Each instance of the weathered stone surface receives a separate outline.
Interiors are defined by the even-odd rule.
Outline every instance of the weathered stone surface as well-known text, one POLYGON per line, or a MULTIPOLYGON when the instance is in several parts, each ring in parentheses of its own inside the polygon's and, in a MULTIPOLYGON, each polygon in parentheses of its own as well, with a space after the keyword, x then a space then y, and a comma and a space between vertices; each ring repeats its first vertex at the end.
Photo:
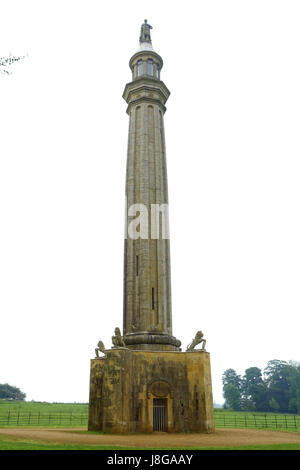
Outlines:
POLYGON ((136 351, 123 349, 106 350, 106 359, 95 359, 91 361, 91 379, 89 417, 89 430, 95 430, 114 433, 139 432, 153 432, 153 398, 167 398, 167 414, 166 432, 214 432, 213 404, 209 353, 202 351, 195 351, 191 354, 187 352, 136 351))
MULTIPOLYGON (((151 234, 151 227, 149 227, 148 239, 125 239, 124 256, 124 291, 123 338, 126 346, 133 349, 166 350, 179 350, 180 341, 172 336, 171 285, 170 260, 170 239, 163 238, 160 230, 159 239, 152 239, 151 234)), ((163 114, 165 110, 164 105, 170 93, 162 81, 149 76, 145 73, 140 77, 135 77, 133 81, 126 85, 123 96, 128 104, 128 112, 130 117, 128 145, 126 184, 127 215, 131 206, 141 204, 147 208, 149 215, 153 204, 168 204, 167 172, 163 114)), ((162 65, 162 59, 153 51, 143 51, 134 55, 130 63, 133 71, 137 60, 142 60, 144 64, 150 58, 162 65)), ((130 223, 129 217, 126 225, 130 223)))
POLYGON ((214 432, 213 404, 209 352, 194 349, 200 340, 204 349, 206 340, 196 337, 189 347, 190 352, 180 352, 180 341, 172 335, 170 244, 168 236, 163 236, 162 230, 152 232, 152 224, 156 230, 159 225, 159 219, 151 213, 153 206, 168 206, 167 170, 164 125, 165 104, 171 93, 159 77, 164 61, 151 47, 150 26, 144 23, 142 31, 140 49, 131 58, 129 63, 132 73, 132 81, 126 85, 123 96, 128 105, 129 123, 126 181, 126 227, 130 224, 129 209, 141 205, 147 209, 146 219, 151 226, 146 237, 130 238, 126 232, 124 251, 124 289, 123 338, 118 330, 113 338, 114 349, 104 351, 105 357, 91 360, 89 419, 88 429, 114 433, 165 431, 172 432, 214 432))

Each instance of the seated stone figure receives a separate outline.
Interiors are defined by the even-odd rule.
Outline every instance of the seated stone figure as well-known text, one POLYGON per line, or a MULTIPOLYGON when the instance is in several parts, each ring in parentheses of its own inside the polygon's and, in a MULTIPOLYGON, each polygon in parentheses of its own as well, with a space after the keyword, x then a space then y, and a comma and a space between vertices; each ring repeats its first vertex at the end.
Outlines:
POLYGON ((195 349, 195 345, 196 346, 201 343, 202 343, 202 350, 205 350, 206 341, 203 337, 203 333, 202 331, 198 331, 194 339, 193 340, 188 346, 186 351, 191 351, 195 349))
POLYGON ((115 335, 113 336, 112 337, 113 348, 126 347, 124 341, 123 342, 123 337, 121 335, 120 329, 117 327, 114 332, 115 332, 115 335))
POLYGON ((103 342, 101 341, 99 341, 97 345, 98 346, 95 350, 96 357, 99 357, 99 351, 104 353, 105 355, 105 347, 103 342))

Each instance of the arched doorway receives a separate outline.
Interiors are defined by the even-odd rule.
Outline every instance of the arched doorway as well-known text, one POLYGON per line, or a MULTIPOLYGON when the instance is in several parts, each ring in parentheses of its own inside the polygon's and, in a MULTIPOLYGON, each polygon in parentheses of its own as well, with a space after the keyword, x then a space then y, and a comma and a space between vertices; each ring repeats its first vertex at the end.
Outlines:
POLYGON ((170 384, 166 381, 162 379, 155 379, 150 382, 147 388, 148 392, 147 395, 149 400, 150 410, 150 425, 154 432, 171 432, 173 424, 171 400, 173 397, 170 384))

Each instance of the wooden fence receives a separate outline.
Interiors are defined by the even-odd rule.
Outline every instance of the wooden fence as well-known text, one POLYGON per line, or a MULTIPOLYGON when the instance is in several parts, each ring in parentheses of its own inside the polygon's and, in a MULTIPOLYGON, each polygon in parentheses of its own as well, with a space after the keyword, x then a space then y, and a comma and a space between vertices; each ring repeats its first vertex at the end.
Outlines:
POLYGON ((300 430, 300 415, 262 414, 244 414, 220 413, 216 412, 215 415, 215 423, 216 427, 220 428, 224 427, 233 428, 254 428, 259 429, 263 428, 270 429, 300 430))
POLYGON ((0 427, 12 426, 66 426, 75 426, 73 427, 82 426, 87 426, 88 418, 88 413, 58 412, 41 412, 11 411, 9 410, 5 413, 0 413, 0 427))
MULTIPOLYGON (((20 411, 8 410, 0 412, 0 427, 9 427, 24 426, 33 427, 37 426, 50 427, 79 427, 81 426, 86 427, 88 422, 88 412, 67 412, 63 411, 59 412, 37 412, 18 410, 20 411)), ((247 414, 237 413, 215 412, 215 426, 218 428, 242 428, 265 429, 272 429, 296 431, 300 431, 300 415, 265 414, 247 414)))

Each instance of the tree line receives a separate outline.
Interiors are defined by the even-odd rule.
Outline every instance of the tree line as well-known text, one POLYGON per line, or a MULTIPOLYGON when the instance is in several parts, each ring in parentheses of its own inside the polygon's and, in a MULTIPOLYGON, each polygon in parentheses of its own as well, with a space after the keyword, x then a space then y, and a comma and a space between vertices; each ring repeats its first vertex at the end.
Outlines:
POLYGON ((300 363, 290 361, 288 362, 276 359, 268 362, 266 367, 263 371, 257 367, 251 367, 246 370, 243 376, 237 374, 234 369, 228 369, 222 374, 223 390, 223 394, 225 399, 224 408, 236 411, 255 411, 293 413, 300 413, 300 363))
POLYGON ((6 383, 7 384, 0 384, 0 399, 19 400, 23 401, 25 399, 26 395, 26 394, 22 392, 19 388, 12 386, 6 383))

